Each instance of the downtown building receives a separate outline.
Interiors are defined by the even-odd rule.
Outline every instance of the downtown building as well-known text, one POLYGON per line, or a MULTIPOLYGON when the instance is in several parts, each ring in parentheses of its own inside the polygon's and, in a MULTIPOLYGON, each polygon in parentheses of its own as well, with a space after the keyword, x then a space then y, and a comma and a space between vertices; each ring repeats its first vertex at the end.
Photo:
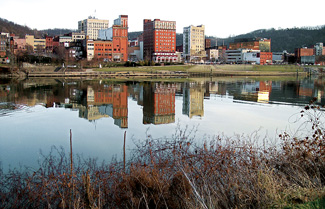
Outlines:
POLYGON ((234 42, 229 44, 229 50, 226 51, 227 57, 227 62, 229 63, 245 63, 254 62, 261 65, 270 64, 272 63, 271 40, 272 39, 260 38, 244 38, 240 39, 235 39, 235 41, 234 42), (241 53, 242 55, 241 59, 237 59, 237 57, 235 62, 234 61, 233 53, 241 53), (252 57, 252 59, 244 59, 244 53, 248 53, 247 52, 251 53, 252 56, 248 55, 247 57, 252 57), (256 57, 255 55, 256 52, 256 57))
POLYGON ((144 60, 152 61, 157 62, 177 62, 176 47, 176 21, 165 21, 158 19, 154 19, 153 21, 149 19, 145 19, 143 27, 143 56, 144 60))
POLYGON ((0 36, 0 58, 8 56, 7 55, 7 51, 9 44, 9 33, 1 33, 0 36))
POLYGON ((87 40, 86 49, 87 47, 87 60, 97 59, 98 60, 119 62, 128 60, 128 15, 121 15, 116 19, 114 21, 114 25, 110 28, 98 30, 98 40, 87 40))
POLYGON ((109 28, 109 21, 107 20, 100 20, 94 17, 89 16, 88 19, 82 20, 78 22, 78 29, 80 33, 84 33, 87 38, 87 39, 91 39, 93 40, 98 38, 98 31, 101 29, 105 29, 109 28))
POLYGON ((206 56, 205 45, 205 26, 203 25, 195 26, 183 27, 183 55, 184 59, 188 62, 199 62, 203 60, 206 56))

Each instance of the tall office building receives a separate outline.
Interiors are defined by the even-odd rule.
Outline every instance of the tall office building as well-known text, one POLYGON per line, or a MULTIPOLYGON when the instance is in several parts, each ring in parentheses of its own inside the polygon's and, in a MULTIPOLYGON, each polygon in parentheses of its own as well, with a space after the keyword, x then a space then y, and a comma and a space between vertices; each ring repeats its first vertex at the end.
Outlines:
POLYGON ((87 39, 91 39, 96 40, 98 37, 98 31, 101 29, 107 29, 109 26, 109 21, 107 20, 100 20, 94 17, 89 16, 88 19, 83 20, 78 22, 78 29, 80 33, 84 32, 87 38, 87 39))
POLYGON ((176 47, 176 21, 165 21, 158 19, 152 20, 146 19, 144 20, 143 37, 143 41, 144 59, 147 60, 157 62, 177 62, 176 47))
POLYGON ((206 58, 205 45, 205 26, 203 25, 195 26, 183 27, 183 55, 185 59, 186 60, 191 62, 192 61, 201 61, 205 56, 206 58))

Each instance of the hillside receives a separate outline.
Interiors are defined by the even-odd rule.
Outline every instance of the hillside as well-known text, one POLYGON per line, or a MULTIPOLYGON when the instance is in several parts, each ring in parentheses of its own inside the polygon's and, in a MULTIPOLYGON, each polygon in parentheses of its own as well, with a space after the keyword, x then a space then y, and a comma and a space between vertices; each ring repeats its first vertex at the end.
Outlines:
POLYGON ((27 34, 36 35, 34 36, 39 37, 42 35, 41 32, 32 29, 26 26, 22 26, 13 22, 7 20, 2 18, 0 18, 0 32, 10 33, 20 37, 23 38, 27 34))
POLYGON ((41 30, 42 33, 47 35, 50 36, 59 36, 70 33, 71 32, 76 32, 77 30, 70 29, 66 29, 54 28, 56 29, 51 29, 41 30))
POLYGON ((137 31, 135 32, 128 32, 128 39, 131 40, 135 39, 143 33, 142 31, 137 31))
MULTIPOLYGON (((249 33, 223 39, 217 39, 218 45, 222 45, 223 41, 225 45, 226 45, 238 38, 248 38, 252 37, 271 38, 271 48, 272 52, 281 52, 286 49, 287 51, 293 53, 295 48, 306 47, 311 47, 317 43, 321 42, 325 43, 325 24, 324 26, 309 28, 295 28, 279 29, 277 30, 273 28, 271 29, 263 29, 254 31, 249 33)), ((209 37, 212 38, 214 37, 209 37)))

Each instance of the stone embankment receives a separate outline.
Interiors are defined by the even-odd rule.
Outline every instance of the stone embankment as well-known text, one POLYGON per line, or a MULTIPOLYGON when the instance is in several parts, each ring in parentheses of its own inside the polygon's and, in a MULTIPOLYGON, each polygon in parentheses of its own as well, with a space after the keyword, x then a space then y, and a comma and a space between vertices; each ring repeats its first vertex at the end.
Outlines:
POLYGON ((2 75, 9 77, 28 77, 32 78, 41 77, 59 77, 76 78, 87 77, 91 78, 95 77, 102 78, 158 78, 183 78, 188 77, 188 74, 183 72, 165 71, 154 71, 156 72, 150 71, 146 72, 126 71, 95 71, 91 69, 79 69, 75 67, 58 67, 42 65, 38 65, 26 64, 24 63, 20 69, 21 70, 10 71, 8 67, 4 69, 2 75))
POLYGON ((168 78, 187 77, 187 73, 177 72, 166 71, 162 72, 153 72, 155 73, 147 72, 137 72, 131 71, 111 72, 107 71, 109 72, 94 71, 90 69, 86 70, 72 69, 61 68, 63 69, 60 69, 55 72, 27 72, 26 75, 28 77, 89 77, 110 78, 153 78, 157 77, 168 78))

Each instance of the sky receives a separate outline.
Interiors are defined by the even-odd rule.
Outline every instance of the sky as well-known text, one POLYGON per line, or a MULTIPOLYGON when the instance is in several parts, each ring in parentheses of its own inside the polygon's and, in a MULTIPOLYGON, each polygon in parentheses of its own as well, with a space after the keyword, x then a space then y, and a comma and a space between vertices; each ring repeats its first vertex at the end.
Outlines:
POLYGON ((324 11, 325 5, 325 0, 319 0, 299 1, 295 0, 275 0, 271 1, 257 0, 226 0, 222 1, 218 0, 193 1, 173 0, 165 0, 161 1, 149 0, 113 0, 57 0, 53 1, 47 0, 0 0, 0 17, 21 25, 25 25, 31 28, 40 30, 57 28, 74 29, 78 29, 78 21, 89 18, 87 16, 94 16, 99 19, 109 20, 109 26, 111 26, 114 20, 120 15, 128 15, 129 23, 129 32, 139 31, 143 31, 143 19, 159 19, 163 20, 176 21, 176 33, 183 33, 183 27, 187 27, 191 25, 205 25, 205 34, 208 36, 213 36, 221 38, 243 34, 259 29, 305 27, 312 27, 325 25, 324 11))

